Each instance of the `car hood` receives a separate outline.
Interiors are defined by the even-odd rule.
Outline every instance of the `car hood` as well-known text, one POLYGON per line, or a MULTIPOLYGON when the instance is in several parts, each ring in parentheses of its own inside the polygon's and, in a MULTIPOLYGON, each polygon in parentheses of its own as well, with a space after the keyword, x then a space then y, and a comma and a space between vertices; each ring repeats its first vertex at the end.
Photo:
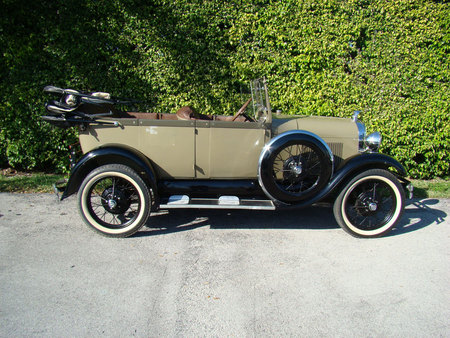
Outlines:
POLYGON ((353 139, 358 138, 358 129, 356 123, 350 119, 346 118, 315 116, 295 116, 288 118, 273 118, 272 123, 272 137, 290 130, 306 130, 316 134, 323 138, 349 138, 353 139))

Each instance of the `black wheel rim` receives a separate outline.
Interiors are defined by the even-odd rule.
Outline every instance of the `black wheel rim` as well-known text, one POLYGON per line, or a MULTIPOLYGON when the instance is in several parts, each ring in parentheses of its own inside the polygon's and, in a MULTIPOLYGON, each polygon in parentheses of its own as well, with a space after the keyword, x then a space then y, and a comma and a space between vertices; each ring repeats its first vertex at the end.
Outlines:
POLYGON ((344 206, 346 215, 350 223, 355 227, 361 230, 368 231, 375 230, 383 227, 391 221, 395 213, 397 206, 397 202, 395 192, 391 186, 385 182, 375 179, 371 179, 357 184, 348 195, 344 206))
POLYGON ((91 187, 87 195, 87 201, 88 211, 95 221, 106 228, 117 229, 125 228, 134 222, 138 216, 142 204, 140 196, 135 186, 127 180, 119 177, 109 176, 97 180, 91 187))
POLYGON ((292 144, 280 150, 275 156, 273 160, 273 171, 272 173, 273 179, 279 189, 294 196, 300 196, 308 193, 316 187, 321 178, 322 168, 321 160, 316 151, 307 145, 301 144, 292 144))

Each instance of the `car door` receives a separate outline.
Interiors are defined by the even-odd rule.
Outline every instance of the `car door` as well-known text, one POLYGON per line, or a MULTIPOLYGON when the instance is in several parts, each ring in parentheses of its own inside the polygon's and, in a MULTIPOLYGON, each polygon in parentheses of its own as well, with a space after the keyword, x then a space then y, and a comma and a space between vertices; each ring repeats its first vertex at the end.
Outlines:
POLYGON ((178 120, 151 120, 141 119, 139 122, 139 150, 150 159, 156 171, 159 178, 168 179, 190 179, 194 178, 195 140, 195 120, 186 121, 178 120))
POLYGON ((204 121, 196 120, 195 136, 195 155, 194 172, 195 178, 202 179, 257 179, 258 162, 261 151, 269 137, 269 131, 264 124, 256 122, 204 121))

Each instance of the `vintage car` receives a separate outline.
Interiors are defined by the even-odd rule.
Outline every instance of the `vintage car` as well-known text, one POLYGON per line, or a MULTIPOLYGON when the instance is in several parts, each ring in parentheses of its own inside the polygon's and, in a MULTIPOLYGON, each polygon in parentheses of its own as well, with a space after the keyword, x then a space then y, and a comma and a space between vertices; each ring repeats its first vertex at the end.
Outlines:
POLYGON ((147 113, 122 111, 116 107, 130 102, 112 98, 107 92, 88 93, 48 86, 44 90, 60 98, 47 103, 44 120, 63 128, 75 126, 79 127, 79 139, 83 155, 72 167, 69 180, 56 186, 57 191, 62 193, 61 200, 77 192, 80 214, 88 226, 106 236, 123 237, 132 235, 146 223, 151 211, 176 208, 196 208, 273 210, 279 208, 300 208, 324 201, 334 203, 333 210, 337 223, 346 231, 355 237, 378 237, 390 231, 402 217, 406 192, 412 193, 412 185, 405 179, 406 173, 402 165, 391 157, 378 153, 381 137, 378 131, 366 136, 365 126, 358 120, 358 112, 351 118, 300 116, 285 118, 272 113, 265 78, 251 81, 249 98, 234 116, 205 115, 197 113, 191 107, 182 107, 175 113, 147 113))

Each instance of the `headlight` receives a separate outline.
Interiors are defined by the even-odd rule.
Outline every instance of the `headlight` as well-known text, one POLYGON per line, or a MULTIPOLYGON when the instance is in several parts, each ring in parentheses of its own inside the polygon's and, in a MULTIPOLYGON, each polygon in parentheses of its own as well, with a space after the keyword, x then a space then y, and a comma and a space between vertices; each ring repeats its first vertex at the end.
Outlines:
POLYGON ((373 132, 365 138, 365 151, 376 152, 378 151, 381 144, 382 138, 381 134, 378 132, 373 132))

